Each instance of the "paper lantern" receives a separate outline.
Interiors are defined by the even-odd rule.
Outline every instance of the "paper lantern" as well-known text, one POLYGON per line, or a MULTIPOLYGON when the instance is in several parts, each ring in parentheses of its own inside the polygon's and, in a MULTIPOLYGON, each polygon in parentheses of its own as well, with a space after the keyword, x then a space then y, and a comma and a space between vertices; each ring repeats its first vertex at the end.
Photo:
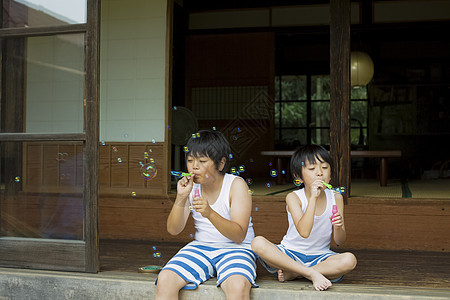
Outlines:
POLYGON ((374 73, 374 65, 372 60, 370 56, 363 52, 356 51, 352 51, 351 54, 350 69, 351 67, 351 86, 353 87, 360 86, 364 86, 368 84, 372 78, 374 73))

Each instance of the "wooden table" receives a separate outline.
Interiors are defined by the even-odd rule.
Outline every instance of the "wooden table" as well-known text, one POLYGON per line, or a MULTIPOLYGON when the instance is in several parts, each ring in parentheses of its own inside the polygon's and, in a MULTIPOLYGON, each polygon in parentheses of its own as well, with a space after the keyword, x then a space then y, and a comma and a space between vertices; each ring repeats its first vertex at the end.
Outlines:
MULTIPOLYGON (((388 157, 401 157, 401 150, 351 150, 351 157, 374 158, 380 158, 379 170, 380 182, 380 186, 387 186, 388 178, 388 157)), ((282 162, 283 158, 290 158, 295 151, 261 151, 260 154, 264 156, 271 156, 276 158, 276 165, 277 171, 279 175, 277 178, 277 184, 282 184, 283 176, 282 178, 281 173, 283 165, 282 162)))

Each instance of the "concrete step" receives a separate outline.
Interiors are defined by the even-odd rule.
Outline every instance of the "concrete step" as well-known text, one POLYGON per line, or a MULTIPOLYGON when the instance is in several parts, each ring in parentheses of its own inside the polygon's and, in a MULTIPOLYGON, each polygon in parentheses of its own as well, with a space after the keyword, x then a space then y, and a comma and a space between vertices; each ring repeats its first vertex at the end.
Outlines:
MULTIPOLYGON (((90 299, 103 300, 119 299, 123 300, 132 299, 154 299, 156 289, 154 283, 156 274, 147 274, 107 271, 94 274, 0 268, 0 299, 81 299, 86 300, 90 299)), ((257 281, 259 288, 253 288, 251 292, 251 299, 265 300, 282 299, 363 299, 450 299, 450 289, 401 287, 389 286, 374 286, 339 283, 334 285, 326 291, 320 292, 315 291, 309 281, 303 280, 298 280, 285 283, 280 283, 275 280, 261 280, 257 281)), ((203 299, 226 299, 223 291, 215 286, 215 279, 211 279, 195 290, 181 291, 180 298, 192 300, 203 299)))

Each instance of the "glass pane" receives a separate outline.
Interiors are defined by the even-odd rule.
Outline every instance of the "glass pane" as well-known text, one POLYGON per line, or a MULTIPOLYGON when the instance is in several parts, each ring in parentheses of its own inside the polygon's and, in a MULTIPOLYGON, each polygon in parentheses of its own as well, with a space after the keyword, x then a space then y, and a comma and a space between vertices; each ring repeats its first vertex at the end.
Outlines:
POLYGON ((86 23, 86 0, 8 0, 3 2, 2 28, 23 27, 53 26, 75 24, 86 23))
POLYGON ((311 105, 311 122, 310 126, 315 127, 325 127, 330 126, 330 102, 313 102, 311 105))
POLYGON ((368 99, 367 90, 367 86, 363 86, 359 87, 355 87, 351 89, 351 99, 357 99, 355 100, 364 99, 368 99))
POLYGON ((282 127, 281 126, 280 117, 281 115, 280 106, 281 108, 280 103, 275 103, 275 116, 274 123, 276 128, 282 127))
POLYGON ((352 126, 362 126, 366 127, 367 125, 368 111, 368 102, 366 101, 351 101, 351 112, 352 126))
POLYGON ((307 119, 306 117, 307 111, 306 106, 306 102, 294 102, 290 103, 281 103, 281 108, 282 128, 289 127, 306 127, 306 123, 307 119))
POLYGON ((312 144, 325 145, 330 145, 330 132, 329 128, 318 128, 316 129, 312 129, 311 132, 311 142, 312 144))
POLYGON ((275 81, 274 85, 275 93, 275 101, 279 101, 280 99, 280 76, 275 76, 275 81))
POLYGON ((314 75, 316 76, 311 76, 311 100, 330 100, 330 76, 328 75, 314 75))
POLYGON ((83 132, 84 64, 84 34, 72 34, 70 35, 63 35, 23 38, 18 38, 2 40, 3 48, 2 64, 3 74, 7 74, 2 80, 4 89, 1 100, 2 122, 1 132, 54 133, 70 133, 83 132))
POLYGON ((83 240, 83 150, 82 142, 0 142, 1 158, 0 162, 1 166, 0 179, 1 184, 0 201, 1 226, 0 236, 83 240))
POLYGON ((306 75, 297 75, 295 76, 282 76, 281 89, 281 100, 286 100, 290 101, 297 100, 307 100, 307 84, 306 75))
POLYGON ((368 128, 351 128, 351 144, 361 146, 366 145, 367 129, 368 128))
POLYGON ((303 145, 307 143, 307 138, 306 129, 284 129, 281 133, 281 137, 276 142, 277 145, 286 146, 287 149, 293 150, 298 146, 303 145))

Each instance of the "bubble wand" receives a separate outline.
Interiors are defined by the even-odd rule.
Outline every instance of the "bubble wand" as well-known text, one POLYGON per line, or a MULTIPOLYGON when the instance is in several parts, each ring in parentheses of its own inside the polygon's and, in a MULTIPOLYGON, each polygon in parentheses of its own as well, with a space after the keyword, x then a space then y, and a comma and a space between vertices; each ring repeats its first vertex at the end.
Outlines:
POLYGON ((194 174, 188 173, 177 171, 171 171, 171 175, 175 176, 181 178, 179 177, 187 176, 191 176, 194 174))
POLYGON ((333 186, 327 183, 323 182, 322 181, 323 185, 324 185, 329 189, 341 194, 345 193, 345 187, 342 187, 344 186, 334 188, 333 186))

